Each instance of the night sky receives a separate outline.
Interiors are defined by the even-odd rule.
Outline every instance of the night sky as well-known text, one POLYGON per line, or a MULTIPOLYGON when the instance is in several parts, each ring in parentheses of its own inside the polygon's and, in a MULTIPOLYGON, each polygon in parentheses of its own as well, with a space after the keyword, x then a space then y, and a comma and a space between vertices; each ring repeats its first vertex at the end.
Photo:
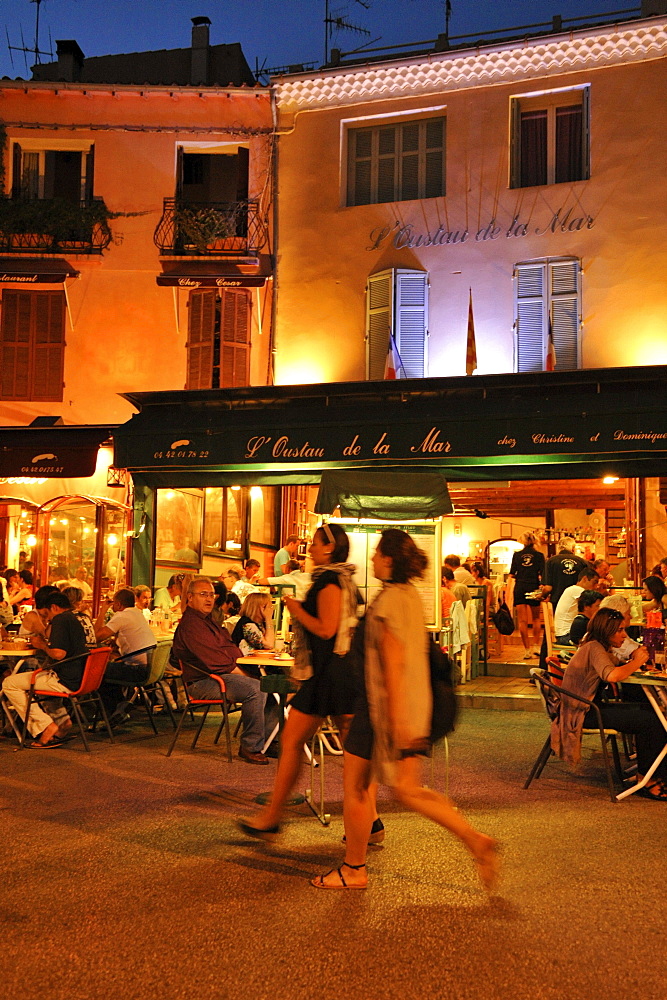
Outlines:
MULTIPOLYGON (((253 71, 256 60, 270 68, 296 63, 322 62, 324 53, 324 23, 325 0, 43 0, 40 10, 40 47, 48 51, 51 38, 55 57, 55 39, 76 39, 86 56, 190 46, 191 16, 208 16, 212 22, 210 43, 239 42, 253 71)), ((347 52, 369 41, 373 45, 395 45, 433 39, 445 28, 445 0, 337 0, 330 0, 331 13, 371 32, 367 35, 340 30, 330 43, 347 52)), ((481 3, 477 0, 452 0, 450 36, 549 21, 556 12, 567 18, 633 7, 638 0, 623 5, 611 0, 512 0, 481 3)), ((36 5, 28 0, 0 0, 0 76, 30 78, 22 52, 13 52, 13 68, 9 57, 5 27, 12 45, 34 47, 36 5)), ((28 66, 35 60, 28 56, 28 66)))

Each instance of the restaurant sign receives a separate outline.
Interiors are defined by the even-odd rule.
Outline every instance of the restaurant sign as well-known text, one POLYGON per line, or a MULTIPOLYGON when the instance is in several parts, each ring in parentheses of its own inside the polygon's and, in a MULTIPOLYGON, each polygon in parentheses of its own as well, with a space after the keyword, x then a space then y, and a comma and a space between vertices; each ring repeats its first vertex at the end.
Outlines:
POLYGON ((394 419, 369 423, 346 421, 333 424, 308 424, 283 428, 238 426, 224 422, 218 427, 199 428, 175 440, 152 428, 141 431, 141 416, 117 433, 115 464, 129 469, 208 468, 234 466, 238 469, 302 469, 440 460, 444 466, 462 464, 471 458, 516 461, 518 456, 593 456, 598 454, 667 453, 667 422, 626 413, 621 420, 613 415, 525 416, 475 420, 466 419, 448 420, 418 419, 402 413, 394 419))
POLYGON ((535 225, 530 218, 525 218, 520 212, 515 214, 503 224, 494 216, 476 230, 461 226, 456 228, 441 224, 433 231, 420 231, 413 223, 397 221, 393 225, 377 226, 369 234, 370 243, 365 249, 372 251, 392 245, 395 250, 460 245, 466 243, 484 243, 502 240, 561 233, 566 234, 593 229, 595 219, 578 208, 562 206, 541 224, 535 225))
POLYGON ((164 273, 157 276, 156 283, 163 287, 180 287, 188 289, 209 288, 240 288, 263 287, 267 280, 265 276, 251 275, 189 275, 164 273))

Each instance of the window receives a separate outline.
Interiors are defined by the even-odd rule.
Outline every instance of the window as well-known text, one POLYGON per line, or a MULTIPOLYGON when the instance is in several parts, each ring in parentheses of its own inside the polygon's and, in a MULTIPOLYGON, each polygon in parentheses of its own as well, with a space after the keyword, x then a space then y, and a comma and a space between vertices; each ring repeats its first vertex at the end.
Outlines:
POLYGON ((65 292, 27 292, 4 289, 2 295, 0 322, 0 398, 7 400, 61 401, 63 397, 63 379, 65 336, 65 292))
POLYGON ((585 88, 511 99, 511 187, 515 188, 585 180, 590 177, 589 154, 589 87, 585 88))
POLYGON ((251 300, 247 289, 226 289, 190 292, 187 355, 187 389, 232 387, 249 385, 250 319, 251 300))
POLYGON ((515 268, 515 320, 517 372, 546 371, 549 351, 549 329, 551 325, 556 371, 580 368, 580 338, 581 294, 580 261, 574 258, 537 261, 517 264, 515 268))
POLYGON ((94 145, 86 148, 66 148, 56 149, 42 148, 37 140, 23 140, 22 144, 14 141, 12 151, 12 197, 29 200, 58 198, 76 204, 93 200, 94 145))
POLYGON ((440 197, 445 194, 445 152, 446 118, 440 117, 395 124, 387 124, 364 128, 350 128, 347 134, 348 146, 348 169, 347 202, 349 206, 440 197))
POLYGON ((245 532, 247 503, 247 489, 239 487, 206 487, 205 492, 204 537, 204 545, 207 550, 214 552, 224 552, 240 558, 243 548, 245 532))
POLYGON ((159 562, 166 562, 179 565, 188 564, 195 566, 200 566, 202 511, 202 494, 198 491, 157 489, 155 558, 159 562))
POLYGON ((397 356, 396 378, 423 378, 427 371, 428 301, 428 273, 405 269, 390 269, 371 275, 368 280, 366 341, 367 345, 367 377, 371 380, 383 379, 392 335, 397 356))

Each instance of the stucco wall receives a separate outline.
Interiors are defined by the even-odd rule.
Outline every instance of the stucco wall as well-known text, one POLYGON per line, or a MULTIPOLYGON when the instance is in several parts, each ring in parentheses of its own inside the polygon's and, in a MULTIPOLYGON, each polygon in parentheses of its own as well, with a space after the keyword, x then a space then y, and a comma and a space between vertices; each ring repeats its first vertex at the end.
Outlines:
MULTIPOLYGON (((663 336, 667 311, 664 184, 665 134, 659 107, 664 106, 665 59, 655 58, 622 65, 595 65, 577 72, 540 75, 502 85, 468 87, 420 95, 419 89, 385 100, 378 86, 373 97, 353 103, 297 109, 285 105, 281 120, 287 132, 279 140, 279 189, 280 193, 277 334, 277 381, 283 383, 364 379, 365 284, 369 274, 391 266, 427 270, 430 278, 430 331, 428 375, 464 375, 468 292, 472 287, 479 374, 514 371, 513 266, 518 262, 550 256, 576 256, 582 261, 582 365, 590 368, 667 362, 667 339, 663 336), (444 106, 447 119, 447 195, 442 198, 345 208, 340 149, 345 120, 379 116, 444 106), (588 181, 509 190, 509 98, 528 93, 590 84, 591 106, 591 176, 588 181), (395 223, 433 234, 441 224, 449 231, 469 232, 464 243, 399 250, 392 245, 395 223), (389 234, 377 249, 369 250, 370 234, 388 226, 389 234), (527 236, 505 235, 515 215, 527 228, 527 236), (499 231, 496 239, 475 238, 494 217, 499 231), (561 219, 568 211, 566 233, 548 227, 558 211, 561 219)), ((308 93, 318 94, 316 80, 308 93)))
MULTIPOLYGON (((252 136, 193 133, 190 128, 239 125, 250 129, 271 127, 270 103, 267 92, 214 93, 120 88, 113 93, 107 89, 28 85, 24 88, 11 83, 0 84, 0 117, 5 123, 10 147, 12 140, 73 138, 95 144, 94 194, 103 197, 109 210, 124 214, 111 222, 114 242, 101 257, 63 254, 81 277, 66 282, 72 322, 68 320, 63 403, 0 402, 0 423, 26 423, 39 414, 58 413, 69 423, 122 422, 130 417, 134 408, 118 397, 119 392, 184 388, 186 374, 187 290, 177 292, 178 324, 172 288, 156 286, 156 277, 163 270, 153 235, 163 210, 163 199, 175 195, 176 147, 188 141, 250 143, 250 198, 258 198, 267 184, 270 167, 270 139, 265 135, 252 136), (54 129, 53 125, 87 124, 112 125, 114 129, 54 129), (50 128, 18 127, 38 122, 50 128)), ((270 310, 265 290, 259 290, 263 309, 264 333, 257 330, 257 291, 253 290, 253 350, 251 354, 251 384, 266 383, 270 310)), ((12 183, 9 149, 5 154, 7 191, 12 183)), ((63 286, 39 285, 59 290, 63 286)))

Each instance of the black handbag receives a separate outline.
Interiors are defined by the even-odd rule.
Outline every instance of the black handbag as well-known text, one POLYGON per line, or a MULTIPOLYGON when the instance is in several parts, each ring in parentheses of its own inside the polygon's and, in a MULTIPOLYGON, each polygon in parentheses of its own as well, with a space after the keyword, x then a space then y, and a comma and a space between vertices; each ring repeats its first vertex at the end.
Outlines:
POLYGON ((497 630, 503 635, 509 636, 513 634, 515 630, 514 622, 512 616, 506 603, 503 601, 499 606, 497 610, 490 615, 492 621, 497 630))

